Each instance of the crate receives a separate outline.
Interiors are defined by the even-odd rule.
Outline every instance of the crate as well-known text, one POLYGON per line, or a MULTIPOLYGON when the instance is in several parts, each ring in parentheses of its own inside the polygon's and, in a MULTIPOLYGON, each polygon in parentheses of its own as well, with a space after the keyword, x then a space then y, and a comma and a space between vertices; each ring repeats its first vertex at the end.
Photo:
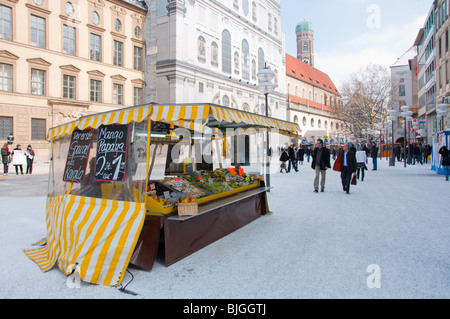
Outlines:
POLYGON ((198 203, 196 202, 194 203, 178 203, 178 215, 181 216, 193 216, 198 214, 198 203))

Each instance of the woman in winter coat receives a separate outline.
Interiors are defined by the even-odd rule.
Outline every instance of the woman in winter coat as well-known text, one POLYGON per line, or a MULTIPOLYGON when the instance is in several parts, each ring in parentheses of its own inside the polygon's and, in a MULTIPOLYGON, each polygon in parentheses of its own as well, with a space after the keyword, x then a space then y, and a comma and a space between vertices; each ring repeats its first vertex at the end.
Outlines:
POLYGON ((11 152, 9 151, 8 144, 5 143, 1 150, 2 161, 4 169, 3 171, 4 175, 8 175, 9 165, 11 158, 10 159, 11 152))
POLYGON ((304 159, 305 150, 301 147, 300 147, 297 152, 297 160, 301 163, 299 164, 303 165, 304 159))
POLYGON ((442 165, 444 169, 444 173, 446 178, 446 181, 449 181, 450 165, 450 158, 449 151, 446 146, 442 146, 439 151, 439 155, 440 153, 442 157, 442 165))
POLYGON ((356 152, 357 170, 357 178, 359 179, 361 175, 361 181, 365 181, 364 180, 365 173, 364 172, 367 168, 365 164, 367 159, 367 155, 365 151, 360 147, 358 151, 356 152))
POLYGON ((280 163, 280 173, 283 173, 283 169, 288 173, 286 166, 286 163, 289 159, 289 157, 287 149, 283 149, 280 158, 281 165, 280 163))
POLYGON ((35 153, 31 146, 32 145, 28 145, 25 153, 27 158, 27 161, 26 174, 32 174, 33 163, 34 161, 35 153))

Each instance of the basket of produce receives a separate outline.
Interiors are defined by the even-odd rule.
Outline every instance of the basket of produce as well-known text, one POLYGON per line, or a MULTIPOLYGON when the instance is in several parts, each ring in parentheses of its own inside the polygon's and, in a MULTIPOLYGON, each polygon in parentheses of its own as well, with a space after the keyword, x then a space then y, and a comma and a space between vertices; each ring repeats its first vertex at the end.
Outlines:
POLYGON ((185 198, 180 197, 177 205, 178 207, 178 215, 181 216, 194 216, 198 214, 198 203, 196 198, 194 197, 189 196, 185 198))

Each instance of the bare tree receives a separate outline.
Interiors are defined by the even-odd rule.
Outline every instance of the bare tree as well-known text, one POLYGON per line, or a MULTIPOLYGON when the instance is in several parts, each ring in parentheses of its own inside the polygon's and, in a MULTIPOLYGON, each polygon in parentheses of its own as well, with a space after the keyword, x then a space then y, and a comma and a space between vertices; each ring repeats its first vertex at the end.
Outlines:
POLYGON ((378 123, 386 121, 388 115, 387 110, 391 107, 395 100, 393 93, 397 90, 392 86, 390 72, 381 65, 373 65, 371 64, 358 72, 351 74, 349 78, 343 83, 341 91, 344 103, 340 106, 335 108, 336 116, 345 123, 348 131, 357 138, 364 138, 362 131, 370 129, 378 130, 378 123))

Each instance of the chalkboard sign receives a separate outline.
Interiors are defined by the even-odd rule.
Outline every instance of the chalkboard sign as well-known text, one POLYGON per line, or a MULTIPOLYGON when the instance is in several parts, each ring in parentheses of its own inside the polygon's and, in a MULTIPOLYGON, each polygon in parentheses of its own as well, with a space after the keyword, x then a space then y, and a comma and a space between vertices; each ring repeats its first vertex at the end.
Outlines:
POLYGON ((125 174, 127 154, 128 125, 103 125, 99 127, 98 134, 97 154, 96 159, 94 180, 99 181, 110 181, 121 182, 125 179, 125 174))
POLYGON ((94 133, 93 129, 87 129, 82 131, 76 129, 72 134, 65 169, 63 177, 63 180, 67 182, 79 183, 83 183, 85 175, 90 151, 94 133))

